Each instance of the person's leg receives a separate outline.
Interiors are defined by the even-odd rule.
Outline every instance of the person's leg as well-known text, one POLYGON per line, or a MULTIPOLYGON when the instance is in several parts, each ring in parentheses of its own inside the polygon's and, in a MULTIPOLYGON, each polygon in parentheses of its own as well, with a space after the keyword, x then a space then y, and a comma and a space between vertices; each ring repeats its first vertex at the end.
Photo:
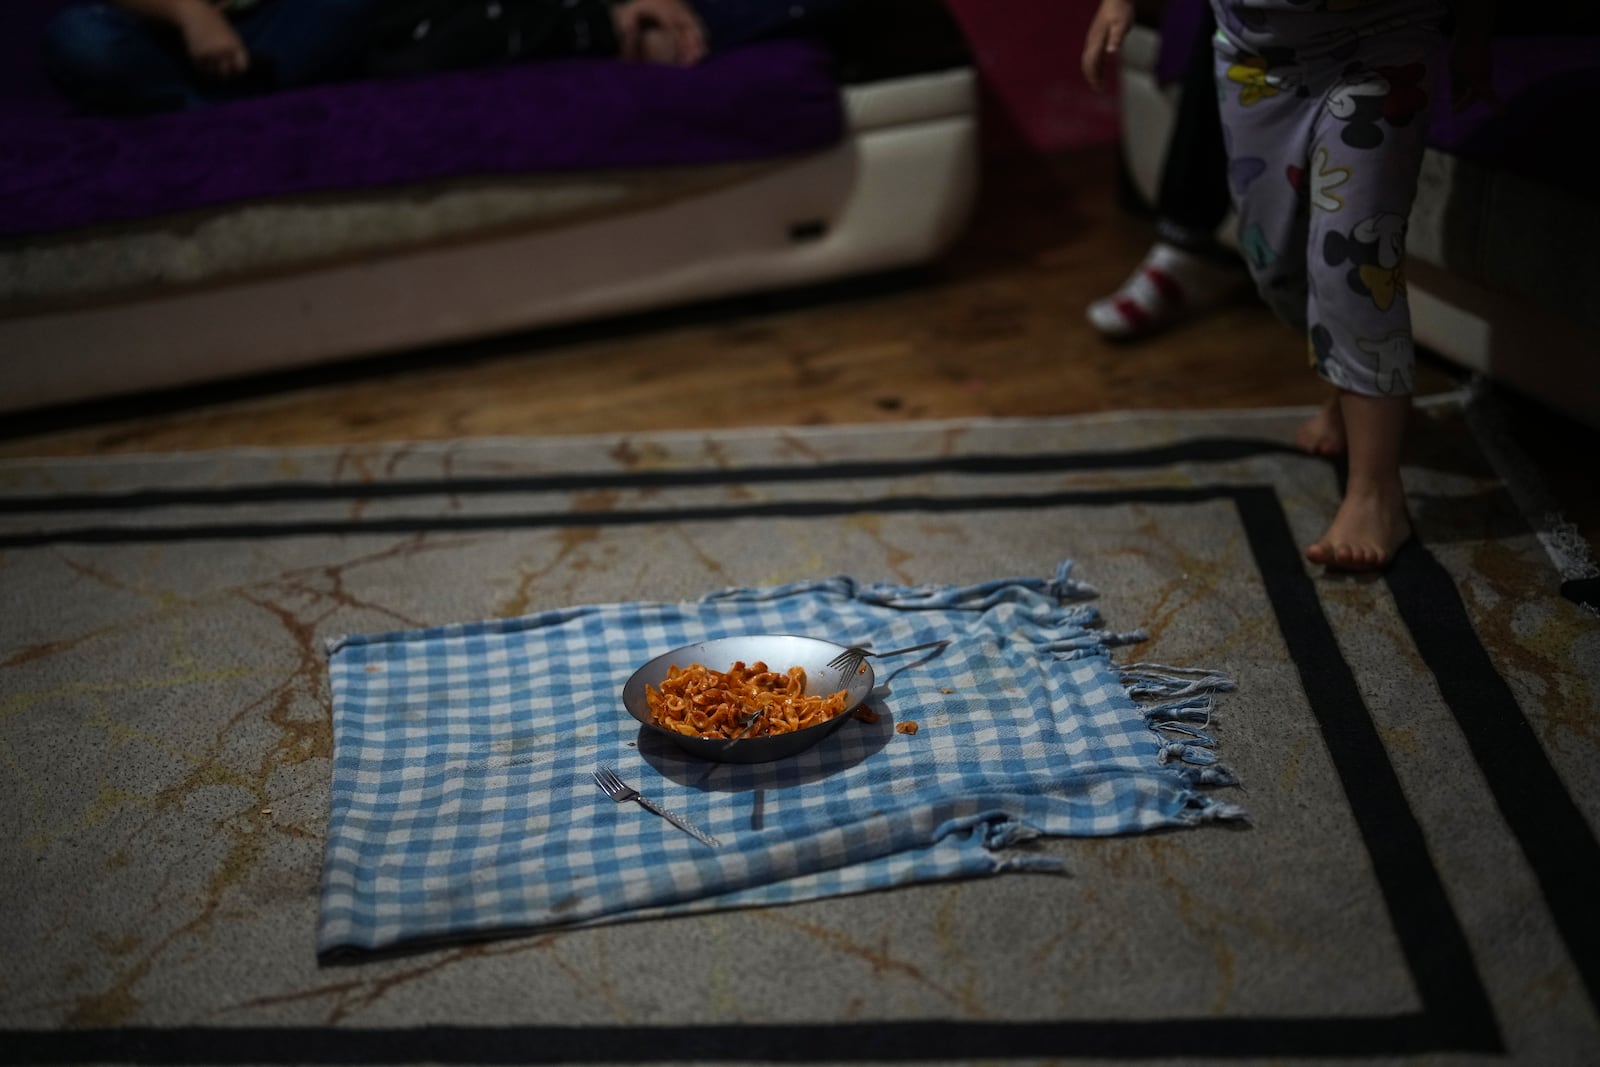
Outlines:
POLYGON ((1103 336, 1116 341, 1141 339, 1226 303, 1248 289, 1247 280, 1235 261, 1232 266, 1210 255, 1196 253, 1170 240, 1158 239, 1131 273, 1115 291, 1089 304, 1085 312, 1088 320, 1103 336))
MULTIPOLYGON (((1316 110, 1300 94, 1305 74, 1295 65, 1268 70, 1264 60, 1234 50, 1224 41, 1216 46, 1216 76, 1222 88, 1220 112, 1229 154, 1227 174, 1239 222, 1240 243, 1246 263, 1263 299, 1279 318, 1303 333, 1307 330, 1309 213, 1309 189, 1305 179, 1316 110)), ((1333 391, 1321 410, 1298 427, 1294 440, 1299 447, 1314 454, 1333 456, 1346 451, 1346 433, 1337 391, 1333 391)), ((1315 365, 1314 350, 1307 357, 1315 365)))
POLYGON ((1326 533, 1305 552, 1311 561, 1340 569, 1367 570, 1384 567, 1411 534, 1400 469, 1415 363, 1404 277, 1405 233, 1426 141, 1430 65, 1438 39, 1432 33, 1420 32, 1369 38, 1354 59, 1343 56, 1318 93, 1323 103, 1304 180, 1310 196, 1310 340, 1315 371, 1337 390, 1337 414, 1323 417, 1346 445, 1349 474, 1344 499, 1326 533))
POLYGON ((1219 245, 1214 237, 1231 204, 1227 181, 1227 154, 1222 132, 1213 64, 1211 38, 1215 24, 1208 8, 1198 27, 1182 80, 1174 123, 1165 152, 1157 202, 1157 241, 1117 291, 1088 305, 1088 321, 1107 338, 1129 339, 1148 335, 1227 302, 1239 293, 1244 276, 1237 256, 1219 245))
POLYGON ((1238 217, 1240 253, 1260 296, 1282 321, 1303 334, 1307 324, 1307 206, 1305 186, 1297 177, 1303 172, 1317 112, 1298 91, 1302 80, 1298 67, 1290 63, 1268 68, 1264 60, 1241 51, 1219 36, 1214 49, 1222 130, 1227 152, 1228 188, 1238 217))
POLYGON ((1208 6, 1196 32, 1189 60, 1183 74, 1174 123, 1165 152, 1157 200, 1157 241, 1127 280, 1114 293, 1091 304, 1087 312, 1090 323, 1109 338, 1124 339, 1144 336, 1227 302, 1239 293, 1243 276, 1238 257, 1218 244, 1215 235, 1231 204, 1227 180, 1227 157, 1218 104, 1211 40, 1215 25, 1208 6))
POLYGON ((1167 242, 1197 254, 1210 256, 1231 266, 1237 262, 1236 257, 1217 246, 1215 234, 1231 206, 1227 175, 1227 149, 1223 137, 1212 45, 1215 20, 1206 4, 1181 81, 1173 128, 1169 136, 1157 198, 1158 235, 1167 242))
POLYGON ((104 2, 66 7, 49 23, 41 46, 44 69, 58 89, 80 109, 99 112, 132 113, 181 109, 203 102, 202 91, 177 30, 104 2))
POLYGON ((251 89, 294 88, 358 76, 374 19, 384 0, 272 0, 239 16, 234 23, 251 56, 253 65, 258 65, 251 89))
POLYGON ((1297 428, 1294 439, 1297 446, 1304 451, 1321 456, 1332 457, 1343 455, 1347 449, 1347 438, 1338 390, 1333 390, 1318 412, 1306 420, 1297 428))
POLYGON ((712 53, 785 34, 812 32, 845 12, 851 0, 693 0, 692 5, 703 25, 708 45, 712 53))
POLYGON ((1410 396, 1371 396, 1341 389, 1336 402, 1343 432, 1347 438, 1348 475, 1344 499, 1324 535, 1305 549, 1308 560, 1335 569, 1357 571, 1383 569, 1412 534, 1400 470, 1407 419, 1410 412, 1410 396))

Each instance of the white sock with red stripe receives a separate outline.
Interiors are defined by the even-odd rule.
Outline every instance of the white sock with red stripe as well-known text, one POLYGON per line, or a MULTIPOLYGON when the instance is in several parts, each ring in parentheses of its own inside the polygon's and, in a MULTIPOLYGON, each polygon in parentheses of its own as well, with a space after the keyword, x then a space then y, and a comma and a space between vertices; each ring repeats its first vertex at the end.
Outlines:
POLYGON ((1170 325, 1185 316, 1217 306, 1231 298, 1240 280, 1238 273, 1213 261, 1168 244, 1157 242, 1139 266, 1116 292, 1089 305, 1086 313, 1091 324, 1104 335, 1114 338, 1127 338, 1151 333, 1170 325))

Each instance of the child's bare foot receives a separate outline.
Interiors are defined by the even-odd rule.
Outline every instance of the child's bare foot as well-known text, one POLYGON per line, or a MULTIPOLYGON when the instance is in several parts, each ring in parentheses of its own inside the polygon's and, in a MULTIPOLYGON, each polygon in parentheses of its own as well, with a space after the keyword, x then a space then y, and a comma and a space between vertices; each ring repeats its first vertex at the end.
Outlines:
POLYGON ((1343 454, 1347 446, 1347 434, 1338 396, 1334 395, 1319 412, 1308 419, 1298 427, 1295 436, 1295 445, 1310 454, 1332 457, 1343 454))
POLYGON ((1341 571, 1373 571, 1385 569, 1413 533, 1405 507, 1403 488, 1397 477, 1392 483, 1360 489, 1351 487, 1328 529, 1320 540, 1307 548, 1305 555, 1311 562, 1341 571))

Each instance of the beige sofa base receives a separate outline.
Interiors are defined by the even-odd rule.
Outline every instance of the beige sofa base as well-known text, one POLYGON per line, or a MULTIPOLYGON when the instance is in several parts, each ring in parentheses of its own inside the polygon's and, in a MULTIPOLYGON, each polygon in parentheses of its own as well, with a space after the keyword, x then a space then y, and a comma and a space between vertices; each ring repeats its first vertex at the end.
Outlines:
POLYGON ((963 229, 976 198, 978 167, 977 111, 973 72, 963 69, 847 89, 850 136, 831 150, 790 161, 715 190, 560 225, 389 254, 360 262, 335 262, 278 275, 196 287, 0 320, 0 411, 17 411, 174 387, 795 285, 926 262, 942 253, 963 229))

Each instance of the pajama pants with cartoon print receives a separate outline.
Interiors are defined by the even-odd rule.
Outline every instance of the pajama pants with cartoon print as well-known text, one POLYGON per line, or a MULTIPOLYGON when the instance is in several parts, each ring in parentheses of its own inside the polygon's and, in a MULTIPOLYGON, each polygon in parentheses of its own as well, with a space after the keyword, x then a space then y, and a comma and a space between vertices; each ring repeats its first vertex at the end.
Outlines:
POLYGON ((1371 21, 1355 19, 1348 33, 1328 34, 1325 21, 1312 46, 1270 33, 1273 11, 1258 11, 1243 25, 1238 16, 1251 0, 1216 0, 1218 31, 1213 41, 1222 121, 1228 148, 1230 189, 1239 218, 1239 245, 1262 296, 1282 320, 1306 333, 1312 369, 1336 388, 1365 395, 1410 395, 1414 384, 1414 351, 1404 277, 1405 234, 1427 134, 1432 72, 1442 38, 1432 23, 1362 33, 1371 21))

